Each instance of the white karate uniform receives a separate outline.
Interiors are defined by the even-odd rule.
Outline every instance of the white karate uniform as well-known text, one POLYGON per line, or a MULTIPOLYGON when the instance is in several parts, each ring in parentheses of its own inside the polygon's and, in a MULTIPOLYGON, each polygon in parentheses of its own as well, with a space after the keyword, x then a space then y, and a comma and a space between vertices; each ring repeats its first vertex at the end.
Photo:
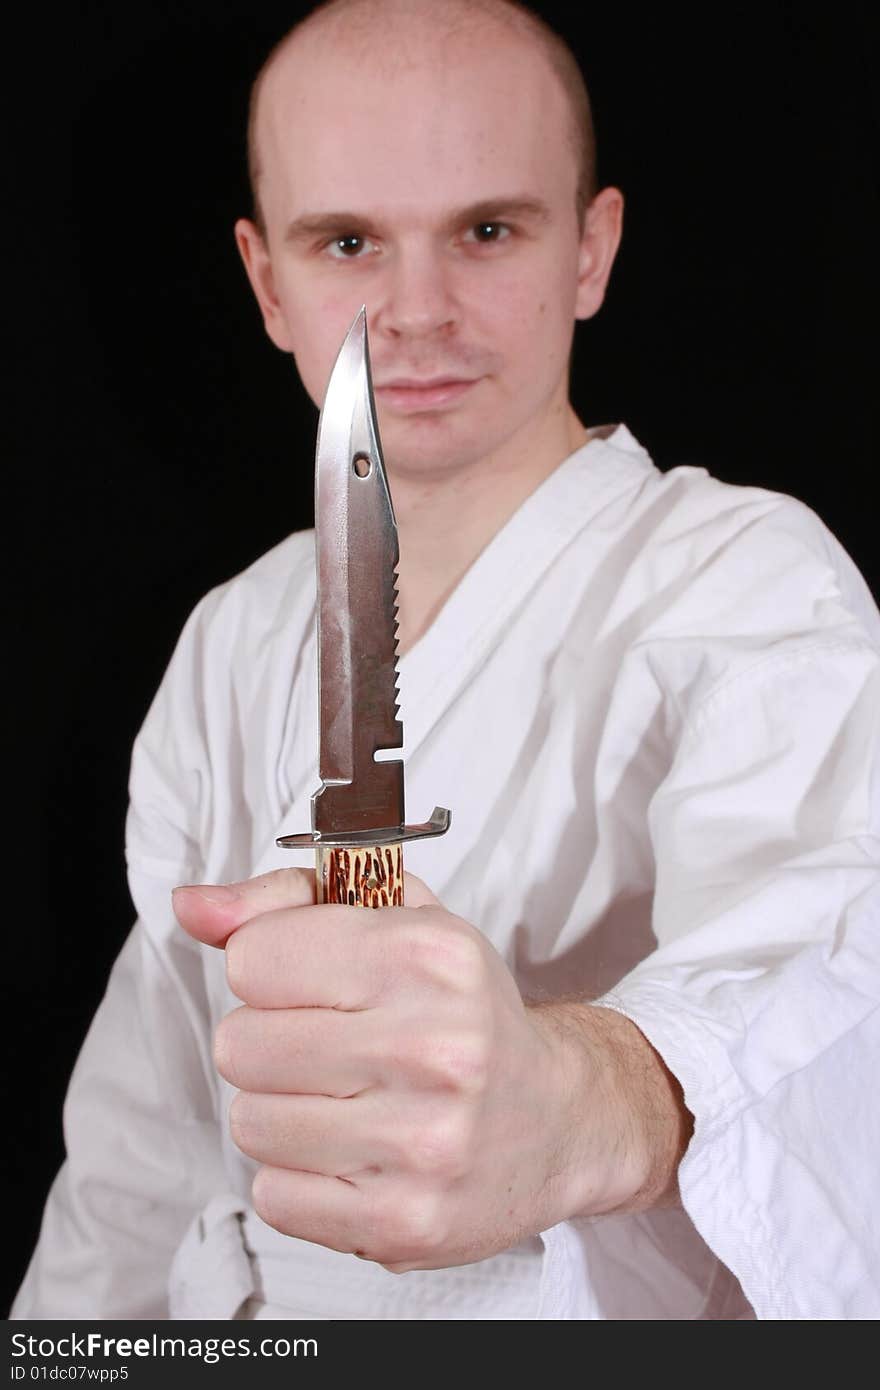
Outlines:
POLYGON ((867 1318, 880 1316, 880 1225, 878 1217, 880 986, 880 618, 862 578, 836 541, 807 507, 778 493, 724 485, 696 467, 659 472, 626 426, 603 426, 538 488, 476 560, 427 632, 400 661, 408 819, 425 820, 435 803, 453 809, 448 835, 406 846, 406 865, 494 943, 527 994, 584 993, 636 1021, 682 1084, 696 1127, 679 1175, 684 1209, 569 1221, 479 1265, 394 1276, 378 1266, 271 1232, 249 1207, 253 1165, 230 1142, 224 1117, 232 1092, 212 1068, 211 1034, 232 1007, 222 953, 197 945, 174 924, 169 891, 180 882, 235 880, 310 857, 276 849, 276 836, 309 828, 309 798, 318 785, 313 533, 297 533, 201 602, 191 617, 134 750, 126 852, 139 920, 121 954, 75 1070, 66 1107, 67 1159, 47 1204, 42 1234, 13 1317, 669 1318, 867 1318))

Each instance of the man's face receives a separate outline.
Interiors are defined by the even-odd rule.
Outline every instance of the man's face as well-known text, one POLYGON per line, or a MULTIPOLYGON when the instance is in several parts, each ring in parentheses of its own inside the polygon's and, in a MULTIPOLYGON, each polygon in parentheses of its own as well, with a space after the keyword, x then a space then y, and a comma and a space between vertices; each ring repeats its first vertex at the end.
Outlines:
POLYGON ((261 97, 258 136, 262 169, 260 196, 266 222, 266 257, 250 224, 238 224, 239 241, 274 342, 293 353, 305 388, 319 406, 337 351, 360 305, 366 304, 374 384, 384 453, 393 470, 455 469, 516 447, 537 447, 567 408, 567 368, 575 316, 586 317, 598 307, 582 287, 585 250, 575 212, 576 160, 569 137, 566 101, 548 65, 518 42, 505 41, 476 55, 461 42, 393 69, 362 54, 359 63, 327 47, 284 55, 267 77, 261 97))

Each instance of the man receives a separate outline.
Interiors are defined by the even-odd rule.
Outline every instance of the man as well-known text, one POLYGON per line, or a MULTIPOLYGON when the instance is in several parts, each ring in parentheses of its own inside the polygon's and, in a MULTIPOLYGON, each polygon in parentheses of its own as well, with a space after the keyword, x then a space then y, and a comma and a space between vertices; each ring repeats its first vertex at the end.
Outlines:
POLYGON ((354 312, 366 303, 381 431, 400 531, 401 677, 410 805, 451 804, 451 834, 408 849, 407 907, 376 913, 314 905, 310 872, 282 868, 274 837, 302 827, 316 779, 313 540, 297 534, 196 608, 134 751, 128 842, 130 879, 139 917, 79 1062, 68 1105, 68 1157, 15 1316, 734 1318, 869 1315, 879 1307, 878 1245, 864 1201, 878 1136, 869 1059, 876 1036, 878 617, 861 579, 820 522, 789 498, 723 486, 695 468, 660 475, 624 425, 584 428, 567 400, 572 325, 599 310, 621 235, 623 196, 595 188, 585 99, 568 55, 525 11, 498 0, 431 4, 343 0, 317 12, 273 55, 256 88, 251 138, 257 216, 235 232, 269 335, 295 362, 316 404, 354 312))

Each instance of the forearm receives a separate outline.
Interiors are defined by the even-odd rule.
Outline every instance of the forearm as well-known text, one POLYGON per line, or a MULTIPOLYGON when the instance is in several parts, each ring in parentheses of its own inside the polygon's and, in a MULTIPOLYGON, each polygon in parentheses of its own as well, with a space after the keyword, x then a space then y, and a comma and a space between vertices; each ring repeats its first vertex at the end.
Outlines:
POLYGON ((631 1212, 679 1203, 677 1170, 692 1135, 693 1119, 684 1102, 682 1088, 637 1026, 620 1013, 575 999, 529 1004, 530 1017, 551 1043, 560 1063, 557 1079, 567 1141, 563 1155, 564 1172, 560 1175, 568 1216, 631 1212))

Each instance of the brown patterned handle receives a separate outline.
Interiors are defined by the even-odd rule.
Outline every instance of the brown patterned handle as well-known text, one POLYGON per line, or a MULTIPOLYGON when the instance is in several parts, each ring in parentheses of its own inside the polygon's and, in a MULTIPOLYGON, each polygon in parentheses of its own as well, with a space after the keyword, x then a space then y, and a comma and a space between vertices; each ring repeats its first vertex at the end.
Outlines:
POLYGON ((403 905, 403 866, 402 843, 394 843, 386 845, 344 848, 338 847, 318 847, 316 851, 317 896, 319 903, 335 903, 372 908, 403 905))

